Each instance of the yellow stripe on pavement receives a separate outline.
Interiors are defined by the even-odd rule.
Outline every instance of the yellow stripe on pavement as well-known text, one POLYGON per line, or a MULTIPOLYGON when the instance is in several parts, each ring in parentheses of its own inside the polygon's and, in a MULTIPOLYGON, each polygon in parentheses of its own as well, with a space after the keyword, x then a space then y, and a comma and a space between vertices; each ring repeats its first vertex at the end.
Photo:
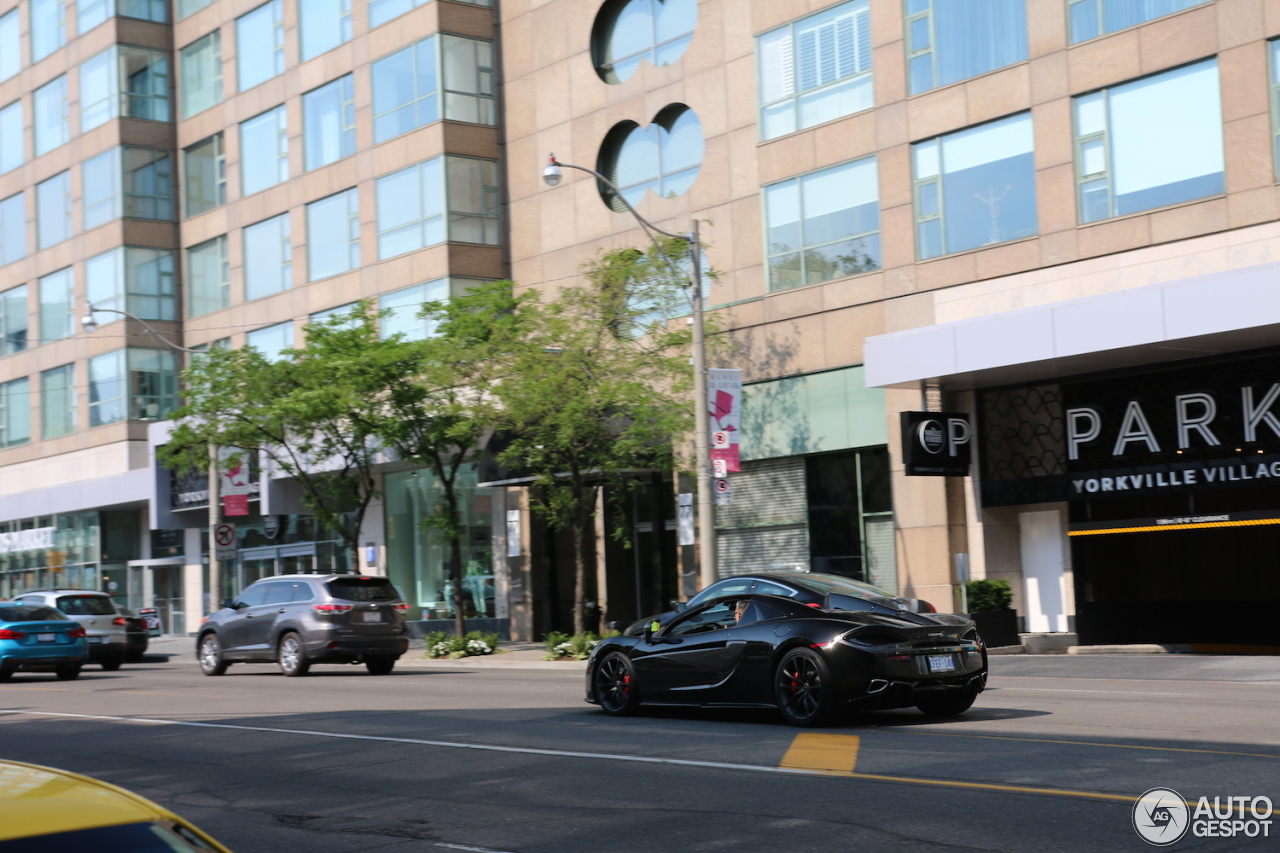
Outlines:
POLYGON ((850 775, 856 766, 860 740, 859 736, 806 732, 796 736, 779 766, 783 768, 809 770, 840 775, 850 775))

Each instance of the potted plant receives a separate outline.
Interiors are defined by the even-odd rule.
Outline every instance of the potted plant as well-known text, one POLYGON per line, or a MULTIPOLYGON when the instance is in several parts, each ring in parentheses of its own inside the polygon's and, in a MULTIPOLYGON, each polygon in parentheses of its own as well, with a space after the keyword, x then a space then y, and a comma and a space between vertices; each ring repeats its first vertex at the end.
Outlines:
POLYGON ((1012 590, 1008 581, 1001 579, 968 580, 966 587, 969 615, 974 621, 980 636, 988 647, 1019 645, 1020 640, 1018 634, 1017 613, 1009 607, 1012 600, 1012 590))

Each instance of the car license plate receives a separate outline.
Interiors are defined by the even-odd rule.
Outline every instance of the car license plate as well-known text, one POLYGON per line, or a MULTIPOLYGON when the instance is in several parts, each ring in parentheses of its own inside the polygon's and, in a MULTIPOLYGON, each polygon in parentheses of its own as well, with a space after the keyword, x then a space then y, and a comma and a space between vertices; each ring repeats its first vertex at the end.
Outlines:
POLYGON ((91 644, 98 644, 102 642, 102 638, 97 636, 92 636, 87 638, 87 641, 91 644))
POLYGON ((371 612, 366 612, 362 613, 364 622, 382 622, 382 617, 381 612, 373 611, 371 612))
POLYGON ((38 633, 36 636, 38 642, 43 643, 51 643, 56 642, 57 638, 56 634, 52 633, 38 633))
POLYGON ((947 672, 956 671, 954 657, 948 654, 946 655, 932 655, 928 656, 928 666, 930 672, 947 672))

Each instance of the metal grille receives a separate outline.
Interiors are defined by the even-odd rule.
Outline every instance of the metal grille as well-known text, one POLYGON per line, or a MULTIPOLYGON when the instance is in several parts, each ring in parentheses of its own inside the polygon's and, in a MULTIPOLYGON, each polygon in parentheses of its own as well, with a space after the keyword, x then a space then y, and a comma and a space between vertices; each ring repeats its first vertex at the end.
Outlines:
POLYGON ((743 472, 731 476, 733 495, 731 505, 716 508, 716 524, 719 536, 718 574, 724 576, 767 570, 809 568, 809 555, 804 457, 792 457, 743 463, 743 472))

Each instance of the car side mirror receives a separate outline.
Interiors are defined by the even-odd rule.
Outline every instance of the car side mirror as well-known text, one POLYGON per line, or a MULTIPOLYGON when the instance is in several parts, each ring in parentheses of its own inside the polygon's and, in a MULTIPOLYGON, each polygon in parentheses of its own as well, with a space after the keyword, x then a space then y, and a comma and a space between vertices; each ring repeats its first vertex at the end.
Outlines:
POLYGON ((688 605, 686 602, 673 602, 672 606, 673 612, 680 613, 687 609, 688 605))
POLYGON ((231 609, 236 609, 236 602, 229 598, 221 601, 220 608, 231 609))

